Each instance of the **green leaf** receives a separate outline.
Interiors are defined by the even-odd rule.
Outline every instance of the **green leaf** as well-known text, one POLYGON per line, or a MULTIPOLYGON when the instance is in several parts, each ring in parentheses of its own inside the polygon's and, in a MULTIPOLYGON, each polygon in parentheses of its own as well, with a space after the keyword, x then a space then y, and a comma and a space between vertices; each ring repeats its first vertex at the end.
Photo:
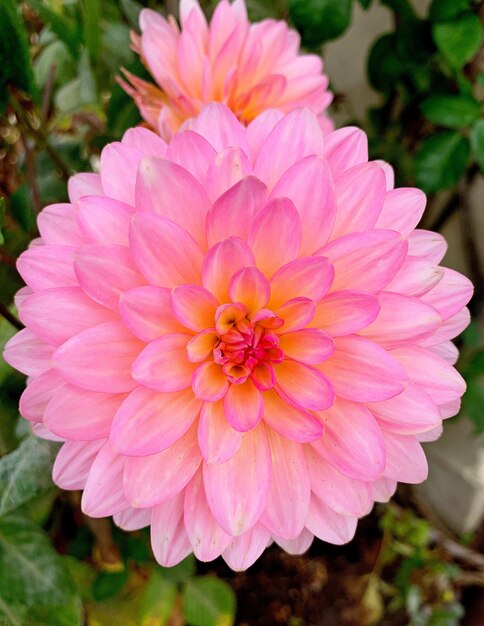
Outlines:
POLYGON ((177 588, 175 584, 164 578, 159 570, 155 569, 152 573, 143 593, 140 608, 141 626, 165 626, 172 615, 177 595, 177 588))
POLYGON ((120 0, 120 7, 122 12, 128 21, 131 28, 138 30, 139 28, 139 16, 140 12, 143 8, 143 6, 135 0, 120 0))
POLYGON ((399 58, 396 51, 396 39, 394 34, 386 34, 376 40, 371 49, 369 54, 367 70, 370 83, 377 90, 387 93, 394 89, 395 84, 398 80, 406 71, 406 66, 399 58))
POLYGON ((484 171, 484 119, 480 119, 474 123, 471 129, 470 138, 471 145, 472 151, 477 162, 482 170, 484 171))
POLYGON ((32 205, 30 192, 28 187, 26 184, 22 184, 10 195, 10 211, 12 216, 25 232, 31 231, 35 226, 36 217, 34 209, 32 205))
POLYGON ((81 40, 79 30, 75 22, 61 13, 53 10, 41 0, 28 0, 28 3, 55 35, 67 45, 72 55, 77 58, 81 40))
POLYGON ((44 47, 36 59, 34 64, 34 68, 36 79, 40 87, 44 87, 50 75, 53 66, 55 66, 55 84, 63 84, 74 77, 75 73, 75 65, 73 58, 64 42, 56 40, 44 47))
POLYGON ((5 616, 6 624, 26 626, 78 626, 82 624, 81 604, 76 592, 71 578, 62 560, 51 545, 49 539, 40 528, 27 519, 19 515, 10 515, 0 519, 0 616, 5 616))
POLYGON ((454 129, 464 128, 471 125, 479 116, 481 108, 479 103, 473 98, 469 96, 459 95, 435 95, 427 98, 421 105, 421 109, 425 117, 435 124, 454 129))
POLYGON ((363 9, 367 10, 371 5, 373 0, 359 0, 359 2, 363 9))
POLYGON ((301 34, 303 44, 312 47, 317 46, 325 42, 336 38, 342 34, 349 26, 351 19, 352 0, 289 0, 289 13, 292 21, 297 29, 301 34))
POLYGON ((101 4, 100 0, 83 0, 82 6, 83 20, 83 36, 84 42, 89 52, 91 59, 95 62, 99 57, 101 50, 101 21, 102 17, 101 4))
POLYGON ((471 0, 433 0, 431 6, 430 5, 429 17, 431 21, 442 21, 449 20, 453 18, 463 11, 469 8, 471 0))
POLYGON ((415 173, 417 184, 423 188, 428 194, 450 187, 456 183, 464 172, 468 161, 470 150, 469 141, 457 132, 445 131, 430 137, 423 142, 415 158, 415 173))
POLYGON ((17 449, 0 459, 0 516, 10 513, 36 496, 48 490, 52 485, 51 470, 58 446, 51 442, 42 440, 32 435, 24 440, 17 449))
POLYGON ((452 21, 435 23, 432 28, 432 33, 435 44, 444 57, 452 67, 458 69, 464 66, 478 51, 481 45, 482 33, 482 28, 479 18, 474 14, 470 12, 466 12, 455 18, 452 21))
POLYGON ((176 584, 184 582, 195 575, 196 565, 194 555, 191 554, 178 564, 172 567, 166 568, 158 568, 162 576, 169 581, 176 584))
POLYGON ((236 602, 234 593, 229 585, 220 579, 210 576, 197 577, 188 581, 185 587, 183 595, 183 607, 184 617, 190 626, 230 626, 234 623, 236 602))
POLYGON ((27 93, 37 100, 38 93, 33 74, 26 30, 19 13, 20 4, 15 0, 1 0, 0 5, 0 112, 5 107, 8 97, 7 85, 11 84, 27 93))
POLYGON ((103 601, 116 595, 122 590, 128 579, 129 572, 126 568, 119 572, 100 572, 93 583, 92 590, 92 596, 97 601, 103 601))

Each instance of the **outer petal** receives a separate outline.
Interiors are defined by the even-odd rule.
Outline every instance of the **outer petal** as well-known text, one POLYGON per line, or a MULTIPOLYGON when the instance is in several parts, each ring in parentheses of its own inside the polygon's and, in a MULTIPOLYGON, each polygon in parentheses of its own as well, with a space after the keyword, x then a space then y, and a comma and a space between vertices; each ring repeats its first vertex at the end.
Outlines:
POLYGON ((87 242, 95 244, 109 244, 128 245, 129 225, 131 216, 134 211, 133 207, 122 202, 109 198, 98 196, 87 196, 77 201, 77 217, 80 229, 87 242))
POLYGON ((325 138, 325 154, 334 177, 338 177, 346 170, 354 166, 368 161, 368 142, 366 134, 356 127, 345 127, 328 134, 325 138))
POLYGON ((200 470, 190 482, 185 492, 184 507, 184 521, 187 534, 192 545, 195 556, 202 561, 211 561, 218 557, 222 553, 232 540, 232 536, 226 533, 219 525, 213 516, 208 506, 204 490, 202 474, 200 470))
POLYGON ((143 345, 128 332, 120 322, 108 322, 94 326, 78 334, 65 343, 54 353, 53 358, 55 368, 64 378, 74 385, 92 391, 115 393, 121 393, 131 391, 137 385, 131 374, 131 365, 141 351, 143 345))
POLYGON ((380 307, 377 297, 357 291, 336 291, 327 295, 317 304, 314 317, 310 324, 311 327, 320 328, 330 335, 335 337, 354 333, 364 328, 373 322, 378 315, 380 307))
POLYGON ((200 283, 200 270, 203 258, 203 254, 199 245, 185 229, 168 219, 158 215, 147 213, 136 213, 132 218, 130 238, 131 248, 137 267, 150 283, 157 286, 172 288, 184 283, 200 283))
POLYGON ((122 478, 125 462, 124 458, 115 454, 107 441, 100 450, 91 466, 82 497, 81 504, 83 512, 91 517, 106 517, 125 509, 127 505, 122 488, 122 478))
POLYGON ((103 190, 100 175, 95 173, 80 173, 71 177, 68 182, 68 193, 70 201, 73 203, 85 195, 103 195, 103 190))
POLYGON ((282 436, 294 441, 302 443, 314 441, 323 435, 324 428, 321 422, 309 412, 297 408, 281 399, 272 389, 264 393, 264 419, 267 425, 282 436))
POLYGON ((113 515, 113 520, 117 526, 126 531, 130 531, 139 530, 150 525, 152 509, 136 509, 129 507, 113 515))
POLYGON ((208 197, 201 185, 187 170, 173 162, 164 159, 150 158, 144 158, 140 163, 136 185, 136 206, 139 211, 150 211, 156 213, 182 227, 203 247, 205 246, 205 218, 210 205, 208 197))
POLYGON ((51 431, 62 437, 74 440, 93 440, 108 437, 114 415, 125 398, 125 394, 112 394, 87 391, 66 383, 58 389, 47 406, 44 417, 44 423, 51 431))
POLYGON ((282 548, 287 552, 292 555, 299 555, 303 554, 308 550, 312 543, 315 536, 305 528, 297 538, 288 540, 278 537, 274 537, 275 542, 282 548))
POLYGON ((293 539, 300 535, 304 527, 309 507, 310 493, 309 473, 303 449, 301 445, 282 437, 272 430, 268 430, 272 459, 272 479, 266 507, 260 521, 274 534, 285 539, 293 539))
POLYGON ((302 234, 301 255, 308 255, 312 254, 327 242, 335 220, 336 210, 333 181, 327 164, 322 156, 309 156, 297 162, 285 172, 272 191, 271 198, 285 197, 290 199, 296 207, 301 218, 302 234))
POLYGON ((26 419, 32 422, 42 422, 44 417, 45 410, 48 404, 57 390, 61 390, 66 382, 53 369, 49 369, 40 375, 30 380, 27 385, 20 398, 19 406, 20 414, 26 419))
POLYGON ((28 329, 23 329, 11 338, 5 346, 3 357, 7 363, 16 369, 29 376, 37 376, 52 368, 53 364, 52 358, 55 347, 41 340, 28 329))
POLYGON ((236 454, 240 447, 244 434, 231 427, 226 418, 222 401, 216 402, 208 402, 204 403, 201 411, 198 427, 198 440, 201 451, 204 458, 208 464, 214 464, 226 462, 236 454))
POLYGON ((227 191, 252 172, 252 168, 248 158, 243 150, 233 147, 225 147, 223 151, 217 154, 217 155, 209 167, 205 179, 204 186, 211 201, 214 202, 227 191))
POLYGON ((172 498, 153 508, 151 520, 151 544, 156 560, 164 567, 171 567, 177 564, 185 558, 192 552, 192 547, 187 535, 184 525, 183 517, 184 493, 180 492, 172 498))
POLYGON ((201 403, 194 396, 192 391, 188 390, 169 393, 158 393, 142 387, 138 387, 126 398, 117 411, 111 428, 110 441, 113 449, 119 453, 129 456, 145 456, 157 453, 168 448, 184 435, 192 425, 200 413, 201 403))
POLYGON ((306 455, 312 491, 329 507, 336 512, 341 514, 360 517, 367 514, 373 505, 372 498, 371 483, 353 479, 343 474, 322 458, 312 446, 305 446, 306 455))
POLYGON ((201 183, 204 179, 209 165, 216 156, 216 152, 209 142, 200 135, 190 130, 178 131, 171 139, 167 149, 166 158, 180 165, 187 170, 201 183))
POLYGON ((421 342, 422 345, 426 347, 436 345, 444 341, 455 338, 457 336, 470 324, 470 313, 468 308, 464 308, 443 323, 437 331, 437 332, 427 339, 421 342))
POLYGON ((41 245, 30 248, 21 254, 17 261, 17 269, 27 285, 35 291, 56 287, 75 286, 77 282, 73 267, 73 258, 74 248, 67 246, 51 245, 47 246, 41 245))
POLYGON ((54 482, 62 489, 71 490, 78 490, 84 488, 91 466, 99 451, 105 443, 104 439, 92 441, 69 441, 63 444, 55 460, 52 473, 54 482))
POLYGON ((399 435, 387 432, 383 432, 383 436, 385 441, 386 457, 387 460, 384 473, 385 477, 402 482, 414 484, 422 482, 427 478, 428 472, 428 466, 424 451, 421 446, 416 437, 399 435))
POLYGON ((234 538, 227 548, 223 552, 222 556, 231 569, 238 571, 243 571, 252 565, 261 555, 270 542, 270 532, 261 524, 257 524, 244 534, 234 538))
POLYGON ((197 443, 196 428, 194 424, 186 434, 176 441, 173 445, 159 453, 142 457, 127 457, 124 475, 124 489, 126 497, 131 505, 137 508, 151 507, 169 500, 182 491, 194 475, 201 462, 201 457, 197 443))
POLYGON ((376 223, 376 227, 382 229, 391 229, 399 232, 404 236, 409 235, 418 224, 423 214, 426 204, 426 198, 424 193, 420 190, 416 188, 399 188, 387 192, 381 213, 376 223))
POLYGON ((391 231, 372 230, 364 232, 346 235, 333 241, 318 252, 321 256, 327 257, 334 266, 335 278, 332 287, 332 291, 348 289, 357 289, 369 293, 377 293, 391 281, 404 261, 407 250, 407 243, 399 234, 391 231))
POLYGON ((396 275, 386 287, 387 291, 409 295, 420 296, 426 293, 436 286, 442 279, 444 275, 444 269, 437 265, 425 259, 408 255, 396 275))
POLYGON ((370 411, 363 405, 338 399, 331 408, 320 415, 325 427, 325 432, 322 438, 311 444, 320 455, 335 468, 352 479, 367 481, 378 479, 382 474, 385 467, 385 451, 382 433, 370 411))
POLYGON ((438 310, 444 322, 445 321, 460 311, 469 301, 473 293, 473 285, 465 276, 451 269, 445 268, 443 278, 433 289, 422 296, 422 300, 431 305, 438 310))
POLYGON ((319 538, 330 543, 341 545, 349 542, 355 534, 358 518, 339 514, 334 511, 323 503, 318 497, 313 494, 311 500, 306 526, 309 531, 319 538))
POLYGON ((240 536, 252 528, 260 517, 266 505, 271 479, 271 465, 270 450, 266 432, 263 424, 244 434, 241 445, 237 453, 229 460, 224 463, 213 465, 204 464, 203 473, 205 490, 210 508, 214 516, 225 531, 234 536, 240 536))
POLYGON ((43 241, 47 244, 52 245, 62 245, 77 246, 82 245, 84 241, 76 220, 76 212, 74 206, 66 203, 54 204, 48 206, 42 210, 37 219, 38 228, 43 241))
POLYGON ((423 258, 433 263, 440 263, 444 256, 447 250, 447 244, 443 236, 436 232, 418 229, 410 233, 410 234, 407 238, 409 246, 408 254, 423 258))
POLYGON ((168 392, 180 391, 191 386, 193 373, 196 366, 188 361, 186 350, 187 343, 190 339, 191 335, 179 333, 179 334, 164 335, 151 343, 143 349, 132 365, 132 376, 139 383, 155 391, 168 392))

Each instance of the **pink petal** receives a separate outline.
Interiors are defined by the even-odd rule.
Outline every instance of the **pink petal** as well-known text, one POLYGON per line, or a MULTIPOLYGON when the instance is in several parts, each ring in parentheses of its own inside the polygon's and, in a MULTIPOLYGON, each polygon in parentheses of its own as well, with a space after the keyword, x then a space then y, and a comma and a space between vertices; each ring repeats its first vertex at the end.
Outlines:
POLYGON ((473 292, 473 285, 465 276, 451 269, 444 268, 444 275, 442 279, 433 289, 422 296, 422 300, 436 308, 441 315, 443 321, 445 321, 457 313, 468 303, 472 296, 473 292))
POLYGON ((330 381, 338 396, 358 402, 375 402, 388 399, 402 392, 408 379, 404 370, 394 358, 382 348, 370 340, 354 335, 350 335, 335 339, 335 351, 332 357, 319 366, 330 381))
POLYGON ((172 567, 180 562, 188 556, 192 551, 192 547, 187 535, 184 525, 183 515, 184 507, 184 494, 182 491, 169 500, 155 507, 152 512, 151 525, 151 543, 154 555, 159 564, 165 567, 172 567))
POLYGON ((420 296, 428 292, 440 282, 444 275, 444 268, 424 259, 408 255, 399 270, 395 276, 386 287, 387 291, 415 296, 420 296))
POLYGON ((140 150, 147 155, 155 157, 164 157, 167 149, 167 145, 157 134, 146 128, 138 126, 138 127, 128 129, 123 136, 122 140, 122 144, 128 147, 140 150))
POLYGON ((354 166, 368 161, 368 142, 366 134, 361 130, 355 127, 346 127, 328 134, 325 138, 325 146, 324 152, 334 177, 338 177, 346 170, 354 166))
POLYGON ((380 311, 376 319, 368 326, 360 331, 360 334, 374 341, 383 347, 389 349, 411 343, 416 343, 425 339, 432 335, 441 326, 441 318, 438 312, 433 307, 426 304, 417 298, 395 293, 381 292, 378 297, 380 311))
POLYGON ((137 508, 151 507, 171 499, 183 489, 193 477, 201 462, 201 457, 198 447, 196 425, 192 425, 189 431, 168 448, 160 452, 149 456, 133 457, 127 457, 124 475, 124 489, 126 497, 131 505, 137 508))
POLYGON ((67 246, 41 245, 30 248, 22 253, 17 261, 17 270, 30 288, 35 291, 57 287, 72 286, 76 286, 77 282, 73 266, 73 248, 67 246))
POLYGON ((407 248, 407 243, 398 233, 391 231, 370 230, 365 232, 348 234, 335 240, 320 250, 318 254, 327 258, 334 266, 335 277, 331 290, 335 291, 349 289, 354 289, 370 293, 376 293, 386 286, 395 275, 405 259, 407 248))
POLYGON ((262 417, 264 408, 263 397, 261 393, 250 379, 241 384, 231 384, 224 399, 224 410, 228 421, 233 428, 239 431, 243 432, 251 430, 258 424, 262 417))
POLYGON ((447 250, 447 244, 443 236, 432 231, 418 229, 410 233, 407 239, 409 246, 408 253, 411 255, 423 258, 433 263, 440 263, 444 256, 447 250))
POLYGON ((133 334, 143 341, 149 342, 165 334, 170 334, 184 332, 186 328, 174 317, 171 305, 171 293, 169 289, 149 286, 143 286, 123 292, 119 302, 119 313, 123 322, 133 334))
POLYGON ((248 241, 256 259, 257 265, 268 277, 272 276, 277 269, 295 259, 299 252, 301 241, 301 221, 297 211, 290 199, 280 198, 272 201, 257 214, 251 228, 248 241))
POLYGON ((327 295, 317 304, 315 315, 309 326, 322 329, 330 335, 335 337, 350 334, 358 331, 364 328, 374 321, 378 314, 379 310, 379 303, 377 297, 357 291, 336 291, 327 295))
POLYGON ((395 492, 397 486, 397 482, 387 478, 382 477, 378 480, 372 483, 372 495, 373 499, 377 502, 388 502, 395 492))
POLYGON ((218 401, 226 396, 229 385, 227 378, 220 365, 212 361, 208 361, 197 367, 193 374, 192 384, 194 393, 197 398, 210 402, 218 401))
POLYGON ((358 518, 339 514, 334 511, 321 501, 318 497, 312 494, 306 526, 308 530, 321 540, 337 545, 341 545, 349 542, 355 534, 358 518))
POLYGON ((248 315, 256 312, 265 307, 268 302, 270 295, 270 286, 268 280, 260 270, 254 267, 245 267, 236 272, 230 281, 229 290, 229 296, 233 302, 241 302, 246 306, 248 315))
POLYGON ((214 516, 225 531, 234 536, 240 536, 252 528, 260 517, 266 505, 271 479, 271 463, 270 450, 267 435, 263 424, 259 426, 245 433, 238 451, 231 459, 223 463, 209 465, 205 462, 203 472, 205 491, 210 508, 214 516))
POLYGON ((16 334, 6 343, 3 354, 4 360, 10 365, 21 372, 29 376, 38 376, 42 374, 53 367, 53 362, 52 358, 55 347, 41 340, 28 329, 23 329, 16 334))
POLYGON ((61 489, 72 490, 78 490, 84 488, 91 467, 99 451, 105 443, 105 440, 97 440, 93 441, 69 441, 63 444, 57 455, 52 472, 53 480, 61 489))
POLYGON ((68 193, 70 201, 74 203, 82 197, 88 195, 104 195, 100 175, 95 173, 82 173, 72 176, 68 181, 68 193))
POLYGON ((442 404, 455 401, 461 397, 465 391, 466 385, 460 374, 448 363, 428 350, 419 346, 406 346, 391 351, 391 355, 400 363, 406 371, 410 380, 423 388, 437 404, 442 404))
POLYGON ((310 488, 308 468, 303 449, 299 443, 293 442, 270 430, 268 432, 272 458, 272 479, 266 507, 261 517, 261 521, 271 533, 285 539, 293 539, 300 535, 304 527, 309 507, 310 495, 310 488))
POLYGON ((255 259, 248 245, 243 241, 235 236, 218 243, 209 250, 203 262, 202 273, 202 280, 203 286, 207 289, 222 303, 228 302, 229 298, 228 292, 230 281, 235 273, 243 267, 255 265, 255 259))
POLYGON ((311 444, 320 455, 336 469, 353 479, 367 481, 378 479, 382 474, 385 467, 385 451, 382 433, 374 417, 366 407, 360 404, 337 399, 332 407, 319 415, 325 427, 325 433, 321 438, 311 444))
POLYGON ((166 218, 159 215, 147 213, 136 213, 132 219, 130 236, 131 248, 137 267, 150 283, 156 286, 172 288, 184 283, 200 283, 200 270, 203 258, 202 252, 198 244, 184 228, 166 218))
POLYGON ((232 570, 239 571, 243 571, 250 567, 261 555, 270 542, 270 532, 261 524, 257 524, 244 534, 234 538, 230 544, 224 551, 222 555, 227 564, 232 570))
POLYGON ((435 354, 439 356, 445 360, 452 365, 456 363, 459 357, 459 351, 455 345, 452 342, 448 341, 430 347, 429 349, 435 354))
POLYGON ((119 142, 112 142, 103 148, 101 153, 100 170, 104 195, 110 198, 135 206, 135 189, 136 175, 139 163, 145 155, 141 150, 135 148, 131 148, 119 142))
POLYGON ((219 337, 214 329, 207 329, 198 334, 189 341, 186 347, 188 360, 193 363, 199 363, 208 359, 213 353, 213 351, 219 342, 219 337))
POLYGON ((59 245, 78 246, 84 243, 83 238, 76 220, 76 212, 74 206, 70 204, 65 203, 63 204, 52 204, 43 209, 37 218, 38 228, 43 241, 47 244, 52 245, 59 245))
POLYGON ((470 323, 470 313, 468 308, 464 308, 444 322, 436 332, 429 338, 421 342, 422 345, 426 347, 435 345, 447 340, 452 339, 459 335, 470 323))
POLYGON ((323 153, 323 140, 322 133, 315 115, 307 109, 297 109, 284 116, 276 125, 262 145, 254 165, 254 173, 266 183, 269 189, 273 189, 278 180, 294 163, 310 155, 319 155, 323 153))
POLYGON ((248 148, 245 136, 245 129, 229 108, 218 102, 212 102, 204 108, 200 114, 195 119, 191 121, 190 129, 202 136, 213 146, 217 153, 221 152, 225 147, 229 146, 240 147, 248 154, 248 148))
POLYGON ((219 152, 209 167, 205 179, 204 186, 212 203, 219 198, 227 191, 247 176, 252 173, 252 168, 248 158, 243 150, 239 148, 227 147, 221 152, 219 152))
POLYGON ((48 404, 57 390, 62 390, 64 383, 63 379, 52 369, 50 369, 29 381, 20 398, 19 405, 20 414, 26 419, 32 422, 42 422, 44 417, 45 410, 48 404))
POLYGON ((113 393, 129 392, 136 386, 136 382, 131 375, 131 366, 144 345, 136 339, 118 322, 108 322, 91 327, 73 337, 56 350, 53 356, 54 365, 56 369, 63 377, 74 385, 86 390, 113 393))
POLYGON ((373 503, 372 498, 371 483, 353 479, 343 474, 326 461, 310 446, 305 446, 305 450, 309 473, 311 488, 318 498, 334 511, 343 515, 360 517, 367 514, 371 509, 373 503))
POLYGON ((267 109, 259 115, 248 125, 246 134, 253 162, 256 160, 262 146, 271 132, 283 117, 283 113, 275 109, 267 109))
POLYGON ((225 413, 222 400, 217 402, 205 402, 202 407, 198 428, 198 440, 201 451, 204 458, 208 464, 213 464, 222 463, 232 458, 239 449, 242 441, 243 433, 236 430, 228 423, 225 413))
POLYGON ((210 246, 229 237, 237 237, 246 240, 249 234, 250 226, 256 213, 267 203, 267 188, 261 181, 252 176, 247 176, 218 198, 208 213, 206 225, 207 231, 207 239, 210 246))
POLYGON ((168 393, 159 393, 138 386, 122 403, 115 415, 110 434, 111 447, 120 454, 128 456, 146 456, 160 452, 171 446, 186 433, 200 414, 201 402, 195 398, 191 390, 168 393))
POLYGON ((125 394, 111 394, 87 391, 73 386, 68 383, 57 390, 46 409, 44 419, 45 425, 53 432, 62 437, 74 440, 93 440, 108 437, 115 413, 125 398, 125 394))
POLYGON ((200 470, 190 482, 186 489, 184 503, 184 517, 185 527, 195 555, 201 561, 211 561, 218 557, 222 553, 232 540, 232 536, 226 533, 220 526, 212 514, 206 500, 203 483, 202 473, 200 470))
POLYGON ((308 550, 312 543, 315 536, 305 528, 304 528, 300 535, 294 539, 289 539, 289 540, 278 537, 274 537, 275 542, 283 549, 287 552, 292 555, 302 555, 308 550))
POLYGON ((97 302, 117 311, 120 295, 124 292, 139 286, 145 282, 133 263, 129 248, 117 245, 91 245, 82 247, 76 254, 74 266, 79 285, 87 295, 97 302))
POLYGON ((335 180, 335 192, 337 209, 335 223, 330 239, 335 239, 349 233, 369 230, 374 226, 382 209, 385 193, 385 176, 383 170, 374 162, 360 164, 348 169, 335 180))
POLYGON ((423 482, 428 477, 428 466, 425 454, 420 444, 414 436, 410 436, 398 435, 393 433, 383 432, 387 459, 384 473, 386 478, 412 484, 417 484, 423 482))
POLYGON ((320 438, 323 434, 324 428, 321 422, 310 413, 296 407, 280 398, 274 391, 270 390, 264 393, 264 420, 269 427, 284 437, 293 441, 301 443, 310 442, 320 438))
POLYGON ((203 247, 205 243, 205 218, 209 208, 209 200, 202 186, 187 170, 173 162, 164 159, 150 158, 144 158, 140 163, 136 185, 136 206, 139 211, 154 212, 182 227, 186 231, 203 247))
POLYGON ((198 332, 214 326, 215 318, 215 314, 219 304, 212 294, 202 287, 194 285, 183 285, 174 289, 171 293, 171 303, 173 312, 180 323, 185 327, 191 330, 198 332))
POLYGON ((164 335, 146 346, 132 365, 132 376, 138 383, 156 391, 165 392, 171 392, 180 391, 191 386, 193 372, 196 366, 189 362, 187 358, 186 345, 192 335, 178 333, 176 334, 164 335))
POLYGON ((441 421, 440 411, 437 405, 427 393, 419 386, 413 383, 409 383, 401 394, 383 402, 371 403, 367 405, 382 428, 387 431, 398 434, 416 434, 433 428, 439 425, 441 421))
POLYGON ((329 261, 323 257, 319 256, 312 257, 304 257, 291 262, 284 266, 275 273, 271 280, 271 295, 270 304, 271 308, 277 308, 289 300, 300 297, 308 298, 315 301, 319 301, 328 291, 333 281, 334 273, 333 267, 329 261))
POLYGON ((292 359, 308 364, 317 364, 321 363, 331 356, 334 351, 334 343, 330 336, 318 329, 304 329, 298 331, 285 334, 280 337, 279 347, 283 350, 286 356, 292 359))
POLYGON ((86 241, 90 243, 101 244, 109 244, 128 245, 129 227, 131 217, 134 211, 133 207, 122 202, 109 198, 97 196, 86 196, 78 201, 77 206, 78 208, 77 217, 80 229, 86 241))
POLYGON ((92 517, 104 517, 112 515, 126 508, 127 504, 122 487, 122 479, 125 463, 125 459, 113 452, 107 441, 98 453, 91 466, 81 500, 81 506, 83 513, 92 517))
POLYGON ((45 341, 56 346, 60 345, 74 335, 96 324, 115 320, 113 312, 98 304, 85 295, 82 290, 77 287, 64 287, 36 292, 25 299, 19 312, 21 320, 28 328, 45 341))
POLYGON ((426 203, 426 196, 422 191, 416 188, 399 188, 387 192, 380 215, 376 223, 376 228, 393 230, 399 232, 404 236, 408 235, 412 232, 419 222, 425 209, 426 203))
POLYGON ((194 132, 189 130, 177 132, 171 139, 167 149, 166 158, 181 166, 191 173, 201 184, 204 179, 210 163, 215 159, 216 152, 206 139, 194 132))
POLYGON ((335 220, 336 208, 334 193, 334 187, 328 166, 324 159, 319 156, 309 156, 297 162, 285 172, 272 191, 271 198, 285 197, 290 199, 296 207, 301 218, 302 234, 301 255, 311 255, 327 242, 335 220))
POLYGON ((310 323, 314 316, 316 307, 314 302, 307 298, 294 298, 281 306, 277 311, 277 315, 284 320, 283 332, 293 332, 304 328, 310 323))
POLYGON ((133 531, 142 529, 150 525, 152 509, 136 509, 129 507, 113 515, 113 520, 118 527, 126 531, 133 531))
POLYGON ((331 406, 334 401, 334 391, 328 379, 318 370, 314 368, 295 361, 286 360, 277 367, 276 373, 277 379, 276 390, 279 396, 293 404, 297 407, 310 410, 323 410, 331 406))

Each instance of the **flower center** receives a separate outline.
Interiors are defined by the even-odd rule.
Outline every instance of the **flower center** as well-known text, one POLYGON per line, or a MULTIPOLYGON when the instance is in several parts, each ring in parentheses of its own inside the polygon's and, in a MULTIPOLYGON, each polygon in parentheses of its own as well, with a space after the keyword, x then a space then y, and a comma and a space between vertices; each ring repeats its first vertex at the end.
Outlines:
MULTIPOLYGON (((238 303, 219 306, 215 319, 215 329, 218 336, 218 341, 213 350, 214 361, 222 366, 223 371, 232 384, 241 384, 254 374, 259 378, 264 374, 264 378, 272 379, 272 365, 280 363, 284 360, 284 354, 279 345, 279 338, 273 329, 281 327, 284 322, 269 310, 260 311, 249 319, 245 305, 238 303)), ((269 385, 269 381, 263 385, 269 385)))

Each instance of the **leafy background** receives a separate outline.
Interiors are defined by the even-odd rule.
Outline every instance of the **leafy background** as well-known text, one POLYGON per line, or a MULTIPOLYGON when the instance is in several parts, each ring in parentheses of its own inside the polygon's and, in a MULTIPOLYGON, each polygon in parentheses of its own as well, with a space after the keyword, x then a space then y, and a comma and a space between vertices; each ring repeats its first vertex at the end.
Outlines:
MULTIPOLYGON (((425 520, 410 491, 401 488, 393 505, 379 507, 361 523, 356 539, 348 547, 336 548, 317 542, 304 557, 291 557, 272 547, 248 573, 234 574, 220 562, 198 565, 191 557, 175 568, 163 569, 153 562, 147 531, 126 534, 113 527, 110 521, 89 519, 81 514, 79 493, 61 493, 51 484, 50 471, 57 445, 33 438, 25 421, 18 418, 17 404, 24 378, 0 361, 0 626, 182 626, 228 626, 232 624, 279 624, 452 626, 459 623, 477 624, 472 612, 479 610, 477 589, 484 584, 483 533, 454 538, 431 517, 425 520)), ((115 82, 121 65, 139 75, 147 74, 129 47, 129 29, 136 29, 139 11, 145 6, 176 14, 176 3, 129 0, 1 0, 0 15, 0 345, 20 327, 11 299, 22 283, 15 269, 15 259, 37 233, 34 219, 44 205, 67 200, 66 183, 70 173, 96 168, 101 147, 141 121, 135 106, 115 82)), ((433 0, 423 16, 406 0, 247 0, 251 19, 288 18, 301 34, 304 48, 321 53, 327 43, 344 35, 356 10, 382 4, 391 12, 393 28, 373 42, 367 58, 367 80, 380 99, 360 120, 349 114, 345 93, 337 93, 331 112, 340 123, 357 123, 369 133, 371 154, 395 165, 398 185, 418 185, 429 194, 429 209, 422 226, 439 230, 458 220, 463 242, 464 262, 477 291, 470 308, 478 320, 483 304, 483 271, 479 261, 479 243, 469 196, 484 165, 484 142, 482 48, 482 4, 468 0, 433 0)), ((477 437, 484 431, 484 350, 478 323, 472 324, 459 341, 462 354, 459 366, 469 385, 460 419, 470 419, 477 437)), ((203 2, 208 15, 215 2, 203 2)))

